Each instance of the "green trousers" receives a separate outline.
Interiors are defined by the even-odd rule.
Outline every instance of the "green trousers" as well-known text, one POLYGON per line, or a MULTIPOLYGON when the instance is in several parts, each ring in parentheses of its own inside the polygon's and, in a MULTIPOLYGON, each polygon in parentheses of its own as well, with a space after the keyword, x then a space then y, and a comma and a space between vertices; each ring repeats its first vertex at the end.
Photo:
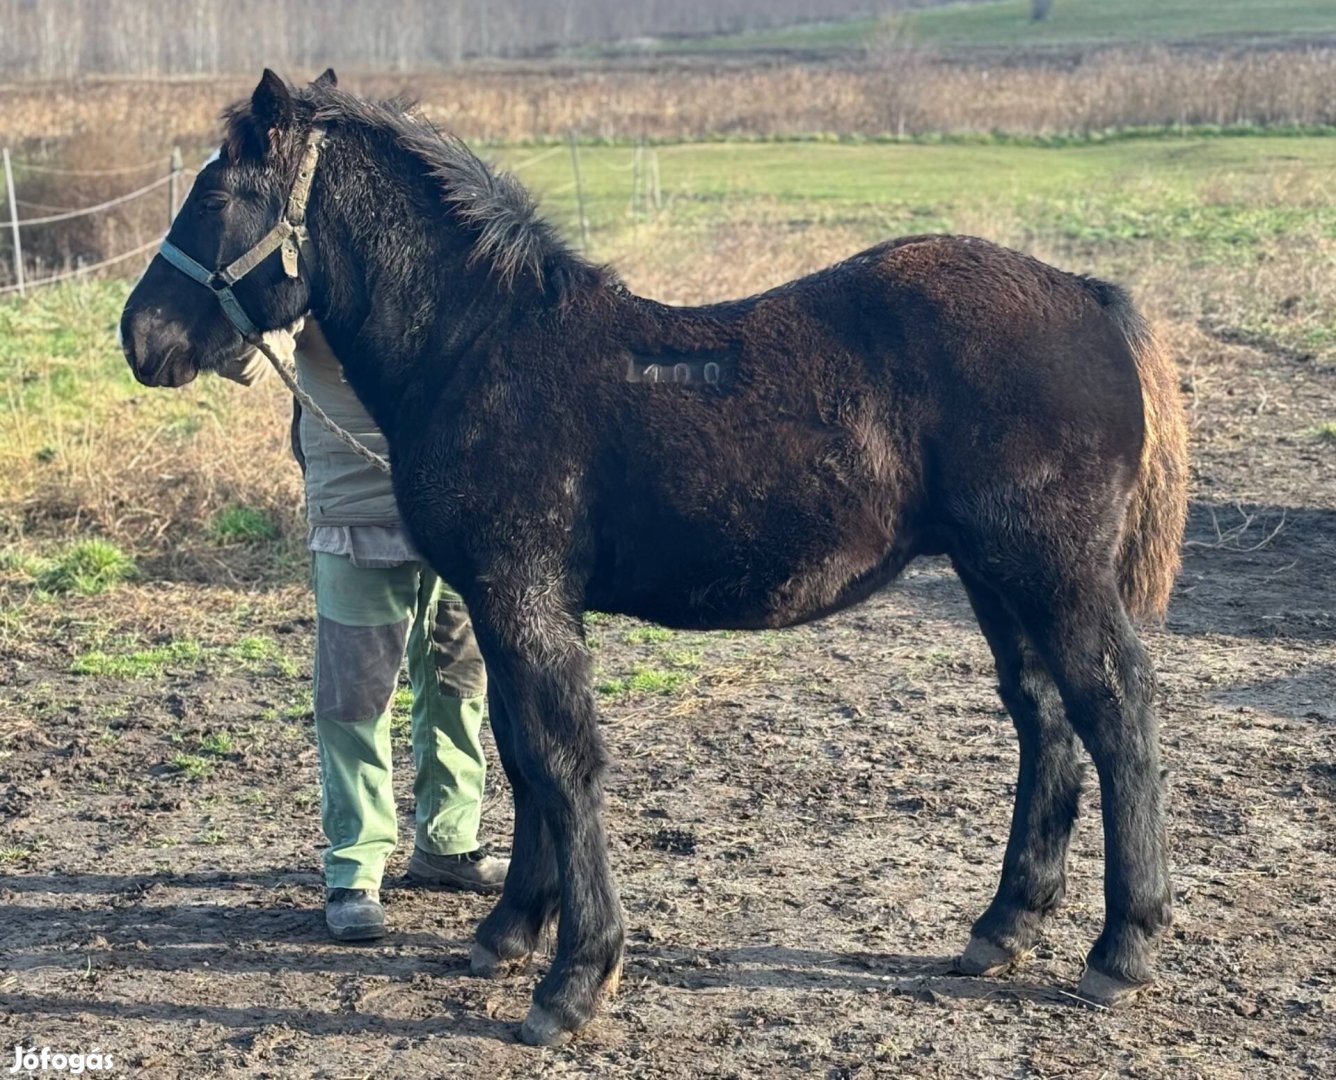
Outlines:
POLYGON ((322 825, 329 844, 324 860, 327 888, 379 888, 385 862, 397 843, 397 816, 392 780, 390 708, 406 650, 412 692, 411 739, 415 768, 416 846, 442 856, 472 851, 478 846, 479 817, 485 779, 485 758, 478 738, 484 716, 486 674, 463 600, 421 563, 406 563, 387 568, 358 567, 348 557, 316 552, 313 559, 317 619, 314 708, 322 788, 322 825))

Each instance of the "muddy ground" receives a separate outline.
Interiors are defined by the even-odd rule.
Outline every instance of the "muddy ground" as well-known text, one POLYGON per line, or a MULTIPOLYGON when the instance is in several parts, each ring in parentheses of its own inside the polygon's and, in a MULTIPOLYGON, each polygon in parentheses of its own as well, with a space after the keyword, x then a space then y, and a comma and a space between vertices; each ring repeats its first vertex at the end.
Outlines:
MULTIPOLYGON (((467 946, 486 899, 397 888, 406 853, 394 860, 385 892, 393 933, 376 947, 333 947, 321 925, 315 752, 302 697, 311 643, 310 604, 298 585, 274 592, 166 581, 134 586, 132 612, 124 595, 87 602, 55 630, 17 641, 1 664, 0 1067, 10 1067, 14 1044, 113 1053, 120 1074, 158 1077, 639 1076, 1211 1077, 1336 1076, 1336 445, 1312 433, 1336 414, 1336 371, 1196 335, 1180 343, 1194 433, 1194 503, 1186 565, 1167 626, 1147 636, 1161 674, 1177 915, 1161 951, 1163 983, 1127 1009, 1096 1012, 1070 996, 1101 919, 1098 799, 1091 793, 1075 846, 1070 897, 1032 963, 1011 977, 972 979, 952 974, 952 959, 995 886, 1007 830, 1016 745, 993 692, 990 659, 949 568, 916 564, 899 586, 854 611, 806 629, 763 635, 655 635, 626 620, 599 620, 593 630, 604 680, 657 671, 659 694, 603 687, 604 732, 614 758, 607 814, 630 935, 622 991, 587 1034, 562 1051, 531 1051, 515 1039, 538 970, 493 984, 468 976, 467 946), (101 616, 153 635, 197 633, 205 651, 136 677, 71 674, 82 635, 101 616), (283 655, 228 661, 227 641, 248 634, 273 639, 283 655)), ((509 826, 506 787, 496 769, 486 814, 488 834, 504 842, 509 826)), ((411 815, 403 738, 398 782, 405 823, 411 815)))

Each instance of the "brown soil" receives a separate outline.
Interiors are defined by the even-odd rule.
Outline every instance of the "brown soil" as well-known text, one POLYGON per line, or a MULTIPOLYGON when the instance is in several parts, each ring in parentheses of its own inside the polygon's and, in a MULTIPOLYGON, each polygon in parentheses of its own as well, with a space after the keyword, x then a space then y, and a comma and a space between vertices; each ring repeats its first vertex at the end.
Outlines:
MULTIPOLYGON (((1147 634, 1162 677, 1177 916, 1161 950, 1162 983, 1128 1008, 1095 1012, 1070 996, 1101 919, 1098 796, 1091 794, 1074 852, 1070 897, 1032 963, 1010 978, 955 976, 951 962, 996 883, 1010 810, 1015 743, 993 693, 990 659, 950 570, 934 562, 914 566, 899 586, 841 617, 784 634, 647 637, 626 620, 600 620, 593 630, 605 679, 648 665, 682 672, 686 681, 667 694, 604 694, 604 732, 614 758, 607 814, 630 935, 622 991, 587 1034, 562 1051, 534 1052, 515 1040, 542 957, 527 974, 490 984, 467 975, 469 931, 489 906, 485 898, 399 888, 405 853, 393 862, 385 896, 393 933, 378 947, 334 947, 322 933, 314 748, 307 718, 282 718, 306 676, 201 662, 170 665, 158 678, 114 679, 69 674, 80 631, 79 605, 59 633, 30 635, 0 658, 0 848, 0 1062, 8 1069, 14 1044, 113 1053, 120 1073, 158 1077, 749 1076, 1331 1076, 1336 1074, 1336 447, 1309 433, 1336 414, 1336 371, 1203 338, 1192 342, 1195 495, 1186 565, 1166 628, 1147 634), (235 749, 212 758, 210 775, 191 779, 169 762, 207 732, 231 732, 235 749)), ((230 616, 213 616, 220 590, 158 583, 85 606, 150 631, 211 625, 218 639, 270 633, 296 658, 310 653, 310 625, 302 592, 232 593, 230 616), (138 621, 103 611, 133 595, 138 621)), ((497 769, 485 819, 490 836, 508 836, 508 799, 497 769)), ((406 757, 397 777, 408 821, 406 757)))

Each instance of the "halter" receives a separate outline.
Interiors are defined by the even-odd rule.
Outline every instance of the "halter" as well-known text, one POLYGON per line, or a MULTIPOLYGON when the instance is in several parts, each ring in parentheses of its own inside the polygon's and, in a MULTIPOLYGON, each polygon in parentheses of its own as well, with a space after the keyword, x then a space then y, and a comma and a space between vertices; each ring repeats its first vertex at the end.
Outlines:
POLYGON ((231 263, 217 270, 209 270, 165 237, 159 252, 169 263, 192 279, 213 291, 229 320, 248 342, 258 338, 260 332, 247 315, 232 289, 275 250, 280 250, 284 272, 290 278, 298 277, 299 255, 305 258, 309 267, 314 265, 311 241, 305 222, 311 188, 326 130, 317 126, 310 131, 295 183, 289 197, 282 217, 260 241, 231 263))
POLYGON ((329 417, 301 386, 289 366, 277 355, 245 312, 232 289, 274 251, 280 248, 284 273, 290 278, 298 277, 299 256, 305 259, 309 267, 314 267, 314 253, 305 220, 311 188, 326 130, 317 126, 307 136, 305 152, 299 166, 298 175, 281 219, 257 244, 227 266, 215 271, 209 270, 165 237, 159 252, 169 263, 195 281, 212 290, 229 320, 246 341, 265 356, 300 403, 354 452, 387 475, 391 468, 386 460, 366 447, 329 417))

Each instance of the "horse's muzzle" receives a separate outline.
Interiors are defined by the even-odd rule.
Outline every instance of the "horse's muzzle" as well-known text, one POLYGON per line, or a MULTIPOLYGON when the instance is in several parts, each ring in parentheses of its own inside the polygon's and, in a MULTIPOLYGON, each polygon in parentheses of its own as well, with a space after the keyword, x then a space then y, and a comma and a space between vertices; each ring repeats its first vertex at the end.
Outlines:
POLYGON ((136 379, 143 385, 154 387, 180 387, 192 381, 199 372, 188 339, 147 311, 132 312, 127 311, 120 322, 118 333, 122 350, 136 379))

